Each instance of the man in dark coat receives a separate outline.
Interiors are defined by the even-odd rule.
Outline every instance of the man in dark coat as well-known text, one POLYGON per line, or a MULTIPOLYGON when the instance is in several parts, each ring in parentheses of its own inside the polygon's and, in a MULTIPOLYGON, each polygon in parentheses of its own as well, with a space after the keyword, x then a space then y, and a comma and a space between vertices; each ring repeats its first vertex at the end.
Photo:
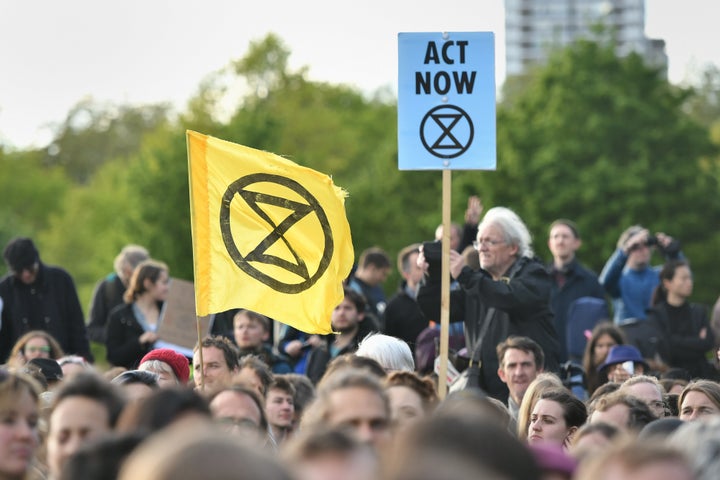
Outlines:
POLYGON ((420 244, 414 244, 402 249, 398 255, 398 270, 404 279, 397 293, 389 300, 383 315, 383 324, 385 328, 385 334, 399 338, 405 341, 414 353, 417 339, 421 332, 428 326, 428 322, 416 301, 418 287, 423 275, 422 269, 417 264, 420 244))
POLYGON ((344 287, 344 300, 332 312, 332 330, 339 333, 326 335, 320 346, 315 347, 310 351, 307 362, 306 374, 315 385, 325 373, 330 362, 334 359, 342 355, 356 352, 361 341, 368 333, 373 332, 373 328, 366 319, 367 305, 366 299, 362 295, 348 287, 344 287))
POLYGON ((568 312, 572 303, 580 298, 585 297, 605 298, 604 289, 599 283, 597 275, 580 264, 576 257, 576 251, 582 246, 579 231, 573 221, 565 219, 558 219, 551 224, 549 233, 548 246, 553 256, 553 261, 548 267, 552 282, 551 297, 551 305, 555 320, 555 326, 560 342, 560 362, 568 361, 567 339, 568 312))
POLYGON ((0 361, 6 360, 12 347, 17 339, 25 333, 32 330, 44 330, 51 334, 60 344, 66 353, 79 355, 92 362, 92 360, 83 313, 72 277, 62 268, 43 264, 32 240, 28 238, 15 238, 8 243, 3 252, 3 256, 9 270, 8 274, 0 280, 0 296, 4 304, 2 311, 2 324, 0 328, 0 361))
MULTIPOLYGON (((551 283, 543 263, 535 259, 531 246, 531 238, 526 226, 514 212, 504 207, 497 207, 488 211, 479 226, 476 247, 479 253, 481 270, 475 271, 465 265, 464 258, 455 252, 450 251, 450 272, 461 288, 451 291, 450 321, 463 319, 464 323, 468 355, 481 364, 480 387, 493 397, 506 403, 508 395, 507 387, 497 375, 499 364, 496 351, 497 345, 511 335, 527 336, 539 344, 545 355, 545 371, 558 371, 559 346, 549 302, 551 283)), ((428 268, 428 277, 418 292, 418 302, 428 318, 439 319, 441 288, 440 261, 425 262, 425 257, 422 253, 417 261, 428 268)))

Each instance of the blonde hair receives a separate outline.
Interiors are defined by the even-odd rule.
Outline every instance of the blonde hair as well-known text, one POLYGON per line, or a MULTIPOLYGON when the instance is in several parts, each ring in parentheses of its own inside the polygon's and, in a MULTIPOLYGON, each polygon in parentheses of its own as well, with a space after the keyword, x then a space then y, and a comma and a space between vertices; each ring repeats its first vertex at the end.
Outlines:
POLYGON ((563 387, 562 381, 556 374, 548 372, 544 372, 539 374, 530 384, 524 395, 518 411, 517 426, 518 438, 523 441, 527 439, 528 428, 530 423, 530 418, 535 405, 541 396, 542 392, 551 388, 563 387))
POLYGON ((29 375, 20 371, 13 369, 7 370, 3 368, 0 371, 0 410, 6 409, 11 402, 16 401, 25 390, 30 394, 34 401, 38 404, 42 388, 38 382, 29 375))
POLYGON ((58 341, 49 333, 43 330, 33 330, 24 334, 15 342, 8 359, 8 364, 14 367, 23 366, 20 362, 21 354, 24 359, 24 349, 29 340, 39 337, 45 339, 50 349, 49 355, 51 359, 57 360, 64 356, 65 354, 58 341))

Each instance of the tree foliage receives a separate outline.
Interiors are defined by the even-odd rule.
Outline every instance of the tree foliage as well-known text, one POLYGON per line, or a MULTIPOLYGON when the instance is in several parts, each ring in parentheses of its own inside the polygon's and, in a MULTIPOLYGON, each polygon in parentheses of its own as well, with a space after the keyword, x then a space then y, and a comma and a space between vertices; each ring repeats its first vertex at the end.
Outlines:
POLYGON ((578 42, 567 49, 556 53, 511 105, 498 111, 498 170, 487 186, 495 191, 495 202, 515 207, 532 228, 538 239, 546 239, 546 227, 554 218, 565 217, 576 220, 584 236, 583 258, 599 271, 622 230, 636 223, 676 236, 684 243, 700 280, 697 290, 708 298, 712 276, 718 265, 707 245, 718 241, 714 226, 720 218, 717 178, 701 160, 715 151, 706 130, 683 112, 683 105, 692 97, 691 92, 671 85, 654 69, 647 67, 637 55, 617 59, 611 47, 591 42, 578 42))
POLYGON ((708 127, 712 127, 720 122, 720 67, 713 65, 709 65, 701 72, 699 80, 694 87, 695 95, 689 99, 685 106, 686 110, 690 116, 702 124, 708 127))
MULTIPOLYGON (((396 100, 385 90, 366 95, 348 86, 308 81, 305 69, 289 70, 289 50, 276 35, 252 43, 246 55, 205 78, 185 110, 174 118, 165 106, 104 106, 85 100, 69 113, 54 142, 44 151, 0 153, 0 189, 6 196, 0 208, 0 241, 20 233, 38 237, 44 256, 67 267, 75 276, 87 303, 92 285, 111 269, 112 259, 126 242, 145 245, 153 256, 168 263, 172 276, 188 279, 193 277, 185 129, 191 129, 280 155, 327 174, 349 192, 346 206, 356 252, 377 244, 393 255, 403 246, 430 238, 441 219, 441 172, 397 171, 396 100)), ((460 221, 469 195, 479 194, 486 208, 503 204, 516 210, 532 229, 539 255, 549 258, 543 245, 549 223, 560 216, 576 220, 583 234, 582 261, 599 271, 624 227, 638 223, 680 238, 697 274, 697 298, 710 303, 717 294, 712 274, 719 266, 713 254, 719 239, 713 228, 720 216, 717 151, 720 131, 694 103, 700 93, 714 99, 720 86, 708 80, 705 91, 675 88, 635 56, 617 59, 609 47, 584 41, 552 56, 549 63, 513 84, 498 109, 498 170, 491 172, 453 172, 453 219, 460 221)), ((389 294, 397 276, 386 284, 389 294)))
POLYGON ((57 134, 46 150, 45 162, 50 165, 63 167, 70 178, 79 183, 86 183, 98 168, 111 159, 122 157, 128 158, 138 151, 145 133, 166 122, 170 111, 169 106, 163 104, 138 106, 102 104, 88 98, 82 100, 70 110, 65 120, 58 128, 57 134))
MULTIPOLYGON (((42 151, 32 150, 4 153, 0 148, 0 190, 2 197, 0 204, 0 245, 4 245, 14 236, 35 236, 46 228, 48 220, 59 208, 71 185, 61 169, 45 166, 42 161, 42 151)), ((2 264, 0 271, 5 271, 2 264)))

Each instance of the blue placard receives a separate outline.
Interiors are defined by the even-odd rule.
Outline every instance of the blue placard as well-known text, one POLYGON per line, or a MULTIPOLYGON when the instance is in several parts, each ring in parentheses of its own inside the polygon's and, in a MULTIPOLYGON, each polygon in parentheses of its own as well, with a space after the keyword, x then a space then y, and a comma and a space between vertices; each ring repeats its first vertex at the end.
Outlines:
POLYGON ((438 170, 443 169, 462 170, 471 169, 494 170, 496 166, 496 140, 494 38, 493 32, 448 32, 444 33, 398 33, 399 64, 398 69, 398 161, 400 170, 438 170))

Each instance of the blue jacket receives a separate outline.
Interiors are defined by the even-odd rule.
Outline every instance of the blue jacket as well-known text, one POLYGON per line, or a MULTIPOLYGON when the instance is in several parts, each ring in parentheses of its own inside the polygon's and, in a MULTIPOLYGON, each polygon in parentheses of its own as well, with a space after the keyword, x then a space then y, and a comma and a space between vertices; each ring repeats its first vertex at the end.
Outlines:
MULTIPOLYGON (((645 320, 654 290, 659 283, 659 273, 663 266, 647 267, 641 270, 637 270, 626 267, 628 256, 619 247, 608 260, 598 279, 612 299, 614 310, 614 321, 616 325, 621 325, 632 319, 645 320)), ((666 260, 685 258, 679 249, 669 254, 665 254, 666 260)))

